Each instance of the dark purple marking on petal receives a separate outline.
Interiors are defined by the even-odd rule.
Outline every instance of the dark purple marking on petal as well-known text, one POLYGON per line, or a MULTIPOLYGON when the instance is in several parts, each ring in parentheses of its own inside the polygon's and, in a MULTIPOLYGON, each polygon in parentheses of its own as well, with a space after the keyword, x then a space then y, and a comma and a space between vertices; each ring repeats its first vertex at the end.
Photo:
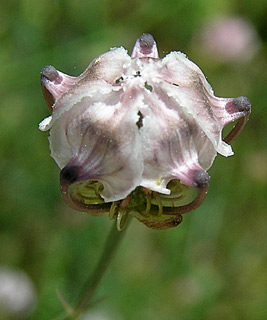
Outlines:
POLYGON ((239 109, 237 110, 241 112, 245 112, 247 113, 251 111, 251 103, 249 99, 246 97, 242 96, 237 98, 236 97, 233 101, 233 104, 239 109))
POLYGON ((225 107, 226 111, 230 114, 232 114, 238 112, 250 113, 251 109, 251 103, 249 99, 247 97, 241 96, 242 97, 235 98, 228 102, 225 107))
POLYGON ((153 37, 152 35, 148 33, 143 33, 139 39, 140 47, 142 53, 146 55, 147 55, 152 52, 153 46, 155 42, 153 37))
POLYGON ((46 80, 53 82, 57 83, 55 84, 59 84, 61 83, 63 79, 62 78, 59 74, 57 70, 52 66, 46 66, 42 69, 41 74, 41 81, 46 80))
POLYGON ((195 170, 193 175, 193 179, 195 187, 200 188, 202 188, 208 185, 210 180, 210 177, 207 172, 200 170, 195 170))
POLYGON ((227 143, 229 143, 233 141, 240 133, 244 127, 247 122, 248 121, 251 110, 251 103, 249 99, 247 97, 241 96, 242 97, 235 98, 227 103, 225 107, 226 111, 230 114, 232 115, 237 114, 238 116, 238 121, 236 125, 235 126, 223 140, 227 143))
POLYGON ((76 181, 77 181, 79 173, 79 168, 76 166, 67 166, 63 168, 60 173, 60 180, 63 184, 64 183, 70 184, 75 182, 76 181))
POLYGON ((157 59, 159 58, 158 54, 157 47, 156 43, 152 35, 147 33, 143 33, 137 40, 133 49, 132 56, 130 57, 135 58, 153 58, 157 59))

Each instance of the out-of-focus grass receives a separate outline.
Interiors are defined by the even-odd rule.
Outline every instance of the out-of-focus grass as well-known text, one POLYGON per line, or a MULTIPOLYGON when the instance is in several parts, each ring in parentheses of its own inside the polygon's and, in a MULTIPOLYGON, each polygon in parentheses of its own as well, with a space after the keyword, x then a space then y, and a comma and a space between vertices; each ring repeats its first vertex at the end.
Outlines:
POLYGON ((152 231, 134 220, 118 254, 112 264, 97 295, 108 297, 94 308, 94 312, 104 314, 109 319, 230 319, 264 320, 264 282, 266 274, 264 263, 266 238, 264 230, 266 207, 266 165, 267 159, 266 136, 266 38, 265 1, 260 0, 232 1, 158 1, 86 1, 16 0, 0 3, 0 92, 1 96, 0 113, 1 122, 0 145, 0 195, 1 199, 0 228, 0 264, 8 267, 24 270, 35 284, 38 294, 38 306, 30 319, 51 319, 62 310, 60 303, 56 296, 56 289, 61 288, 70 299, 77 292, 97 260, 111 223, 107 217, 96 218, 74 212, 63 203, 58 190, 58 169, 49 155, 47 134, 38 131, 38 123, 49 114, 42 97, 39 82, 39 74, 42 67, 49 64, 66 73, 74 75, 80 74, 94 57, 114 47, 122 45, 131 51, 137 37, 144 32, 151 32, 157 41, 161 56, 172 50, 182 50, 203 69, 218 96, 247 96, 252 100, 253 111, 248 125, 233 145, 236 155, 228 159, 218 156, 213 167, 209 172, 212 178, 209 193, 204 203, 197 211, 186 216, 182 225, 175 229, 166 231, 152 231), (200 27, 210 20, 222 15, 241 15, 253 23, 259 35, 260 49, 253 59, 246 63, 220 64, 206 57, 193 41, 200 27))

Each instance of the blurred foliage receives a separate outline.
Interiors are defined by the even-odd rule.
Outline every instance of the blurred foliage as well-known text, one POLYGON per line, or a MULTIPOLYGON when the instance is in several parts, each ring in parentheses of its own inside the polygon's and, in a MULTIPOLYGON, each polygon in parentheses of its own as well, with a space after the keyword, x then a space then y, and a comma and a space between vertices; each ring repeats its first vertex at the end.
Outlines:
POLYGON ((131 51, 135 41, 143 32, 149 32, 155 37, 161 56, 172 50, 181 50, 201 67, 218 96, 232 97, 246 95, 252 100, 253 111, 246 128, 234 143, 235 156, 228 159, 218 156, 210 172, 211 178, 210 191, 204 203, 197 211, 186 216, 180 227, 165 231, 152 231, 136 221, 132 222, 124 241, 103 282, 97 296, 106 298, 92 309, 86 319, 182 319, 255 320, 266 319, 266 309, 264 299, 266 268, 264 264, 266 239, 264 230, 266 207, 267 150, 266 141, 267 94, 266 89, 266 20, 267 6, 265 0, 198 0, 134 1, 116 0, 57 0, 1 0, 0 5, 0 90, 1 97, 0 114, 1 123, 0 140, 0 197, 1 201, 0 218, 0 264, 7 267, 24 270, 35 284, 38 294, 38 304, 35 311, 29 319, 53 319, 63 310, 55 292, 59 287, 71 301, 96 263, 111 224, 108 217, 93 217, 72 211, 63 202, 60 196, 58 184, 58 169, 49 154, 47 135, 38 131, 38 124, 48 113, 40 89, 39 79, 41 67, 50 64, 64 72, 75 76, 81 73, 93 58, 112 47, 123 46, 131 51), (221 63, 214 61, 201 52, 195 40, 201 27, 218 17, 239 15, 251 22, 257 30, 260 47, 253 59, 244 63, 221 63))

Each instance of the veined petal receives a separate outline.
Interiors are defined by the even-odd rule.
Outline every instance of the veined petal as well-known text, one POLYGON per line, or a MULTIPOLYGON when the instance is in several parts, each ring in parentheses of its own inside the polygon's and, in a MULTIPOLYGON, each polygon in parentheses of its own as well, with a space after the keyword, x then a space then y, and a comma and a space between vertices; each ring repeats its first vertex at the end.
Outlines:
POLYGON ((93 80, 104 80, 110 84, 114 84, 116 80, 120 78, 123 72, 124 66, 131 63, 131 59, 124 48, 120 47, 121 48, 112 48, 110 51, 103 54, 96 58, 90 63, 88 67, 79 77, 82 83, 86 82, 87 83, 93 80))
POLYGON ((86 96, 82 98, 66 112, 62 113, 60 117, 56 121, 51 129, 50 142, 53 157, 61 168, 67 166, 75 166, 79 168, 79 174, 75 182, 87 180, 98 180, 105 186, 102 195, 105 201, 115 201, 125 197, 140 184, 143 167, 140 149, 140 140, 136 123, 138 120, 138 115, 134 108, 136 98, 133 92, 131 93, 132 97, 128 106, 124 104, 125 95, 129 95, 129 91, 123 92, 116 91, 112 91, 106 95, 102 94, 102 102, 93 102, 91 97, 86 96))
POLYGON ((134 58, 142 58, 146 57, 155 58, 159 58, 157 47, 156 43, 152 35, 148 34, 149 33, 145 33, 136 41, 131 57, 134 58))
MULTIPOLYGON (((184 184, 194 186, 193 173, 196 170, 203 170, 199 164, 197 147, 194 141, 202 140, 202 144, 207 137, 201 135, 202 131, 195 121, 192 115, 184 113, 182 109, 175 108, 175 101, 161 94, 161 89, 155 84, 151 82, 155 92, 153 94, 145 93, 145 102, 149 100, 149 106, 146 110, 140 111, 144 114, 143 125, 140 131, 142 138, 142 142, 144 158, 144 167, 143 180, 141 185, 147 188, 166 194, 170 193, 166 188, 167 183, 173 179, 178 179, 184 184), (166 97, 168 101, 164 101, 166 97)), ((212 158, 207 161, 212 161, 214 157, 214 153, 208 156, 212 158)))

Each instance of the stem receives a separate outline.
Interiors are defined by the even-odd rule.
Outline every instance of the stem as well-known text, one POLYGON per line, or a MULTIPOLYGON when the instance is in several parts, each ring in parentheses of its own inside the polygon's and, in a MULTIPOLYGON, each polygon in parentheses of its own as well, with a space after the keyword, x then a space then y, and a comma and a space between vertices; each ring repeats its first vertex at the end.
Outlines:
POLYGON ((120 243, 123 237, 126 232, 127 227, 129 224, 129 220, 125 228, 121 231, 117 231, 117 221, 115 221, 106 240, 103 252, 101 256, 99 261, 94 270, 85 283, 79 295, 78 301, 73 311, 71 312, 70 319, 77 319, 85 311, 86 311, 90 304, 93 296, 108 267, 117 250, 120 243))

